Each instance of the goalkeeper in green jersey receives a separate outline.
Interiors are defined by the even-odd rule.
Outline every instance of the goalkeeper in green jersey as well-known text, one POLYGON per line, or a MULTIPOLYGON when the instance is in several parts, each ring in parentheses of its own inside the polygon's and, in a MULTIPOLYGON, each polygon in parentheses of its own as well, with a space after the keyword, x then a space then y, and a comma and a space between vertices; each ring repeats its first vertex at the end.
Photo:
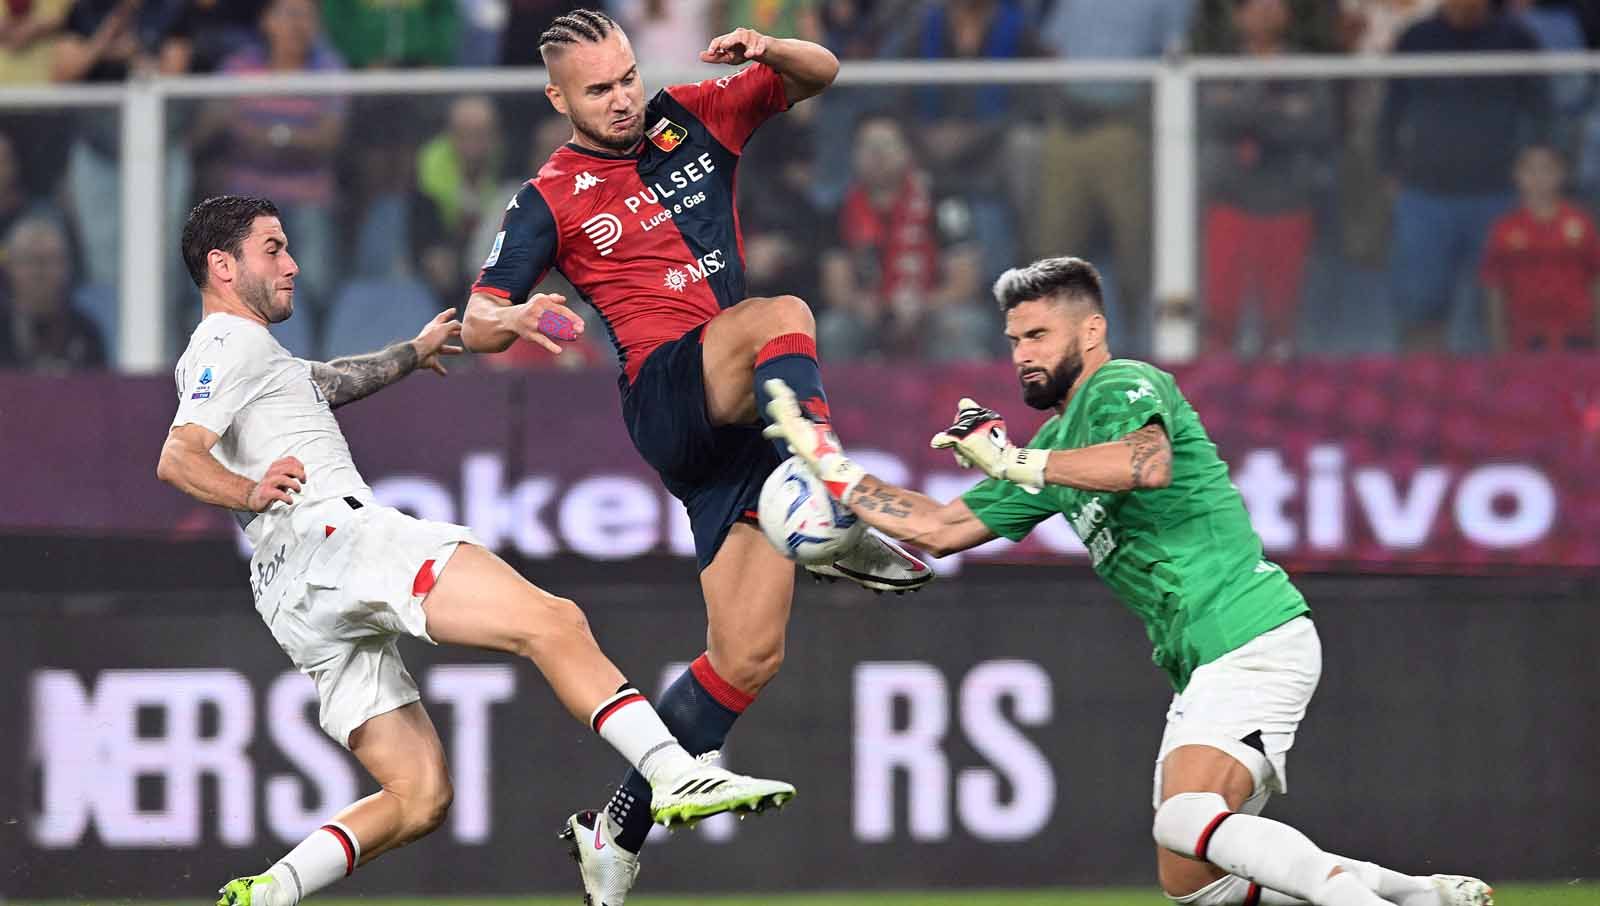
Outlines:
POLYGON ((934 447, 951 449, 961 466, 978 468, 990 477, 946 505, 876 478, 824 443, 781 381, 769 381, 769 436, 785 440, 840 500, 874 528, 942 556, 1002 537, 1017 541, 1047 517, 1064 515, 1088 550, 1093 568, 1144 623, 1158 664, 1176 689, 1156 763, 1153 828, 1161 887, 1177 903, 1204 906, 1311 903, 1321 906, 1490 906, 1493 891, 1478 879, 1451 875, 1411 876, 1323 851, 1293 827, 1259 816, 1271 793, 1287 791, 1286 760, 1321 673, 1321 648, 1306 602, 1281 568, 1267 560, 1229 471, 1172 376, 1144 362, 1111 358, 1098 272, 1080 258, 1050 258, 1004 273, 994 287, 1026 404, 1054 413, 1025 449, 1011 444, 999 414, 964 398, 954 423, 931 440, 934 447))

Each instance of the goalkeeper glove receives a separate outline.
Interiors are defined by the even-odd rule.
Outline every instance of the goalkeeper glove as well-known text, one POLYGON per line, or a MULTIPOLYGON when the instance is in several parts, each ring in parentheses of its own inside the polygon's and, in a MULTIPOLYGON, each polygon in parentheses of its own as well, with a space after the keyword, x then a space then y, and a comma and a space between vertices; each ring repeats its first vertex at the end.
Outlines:
POLYGON ((959 401, 955 423, 931 439, 930 444, 934 449, 952 449, 959 465, 966 468, 977 467, 991 477, 1012 482, 1031 493, 1038 493, 1045 485, 1044 473, 1049 451, 1043 449, 1019 448, 1009 442, 1003 418, 995 411, 981 406, 968 397, 959 401))

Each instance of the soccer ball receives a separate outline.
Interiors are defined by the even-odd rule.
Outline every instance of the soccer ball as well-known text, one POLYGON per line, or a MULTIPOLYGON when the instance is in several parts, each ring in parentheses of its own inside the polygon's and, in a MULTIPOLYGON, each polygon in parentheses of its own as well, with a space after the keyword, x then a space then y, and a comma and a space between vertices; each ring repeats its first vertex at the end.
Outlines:
POLYGON ((844 506, 833 499, 822 483, 799 457, 791 457, 776 468, 765 481, 760 495, 758 511, 760 528, 773 546, 787 558, 805 564, 830 563, 854 546, 865 532, 865 524, 844 506))

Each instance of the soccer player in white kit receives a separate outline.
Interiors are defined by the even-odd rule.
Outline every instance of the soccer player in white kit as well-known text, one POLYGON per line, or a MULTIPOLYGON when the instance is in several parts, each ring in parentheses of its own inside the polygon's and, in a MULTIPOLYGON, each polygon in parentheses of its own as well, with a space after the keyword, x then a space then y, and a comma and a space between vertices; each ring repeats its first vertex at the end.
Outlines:
POLYGON ((442 357, 458 353, 459 324, 449 309, 432 319, 414 339, 371 354, 321 363, 293 358, 266 329, 292 315, 296 268, 275 206, 265 199, 222 195, 195 206, 182 232, 183 259, 202 294, 204 314, 175 370, 179 405, 157 467, 158 477, 199 500, 235 511, 252 546, 251 587, 257 609, 281 648, 317 684, 322 728, 354 754, 382 789, 348 806, 263 873, 236 879, 223 886, 218 906, 290 906, 387 851, 414 841, 440 825, 453 795, 440 740, 397 651, 398 636, 491 649, 527 657, 538 667, 568 711, 591 726, 651 781, 654 818, 664 824, 687 823, 725 811, 757 811, 781 805, 795 793, 790 784, 734 774, 684 752, 646 700, 599 649, 578 606, 529 583, 461 526, 420 520, 378 504, 356 469, 332 408, 362 398, 422 367, 445 374, 442 357))

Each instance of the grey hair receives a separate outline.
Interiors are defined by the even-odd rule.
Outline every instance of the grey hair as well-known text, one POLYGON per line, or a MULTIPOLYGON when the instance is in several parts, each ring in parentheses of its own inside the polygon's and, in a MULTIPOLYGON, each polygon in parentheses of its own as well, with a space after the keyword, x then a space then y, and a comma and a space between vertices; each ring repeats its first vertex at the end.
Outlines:
POLYGON ((1100 275, 1094 266, 1086 260, 1075 257, 1053 257, 1038 260, 1025 267, 1008 269, 996 280, 992 292, 1001 310, 1007 311, 1024 302, 1048 298, 1060 298, 1089 302, 1097 313, 1104 313, 1100 275))

